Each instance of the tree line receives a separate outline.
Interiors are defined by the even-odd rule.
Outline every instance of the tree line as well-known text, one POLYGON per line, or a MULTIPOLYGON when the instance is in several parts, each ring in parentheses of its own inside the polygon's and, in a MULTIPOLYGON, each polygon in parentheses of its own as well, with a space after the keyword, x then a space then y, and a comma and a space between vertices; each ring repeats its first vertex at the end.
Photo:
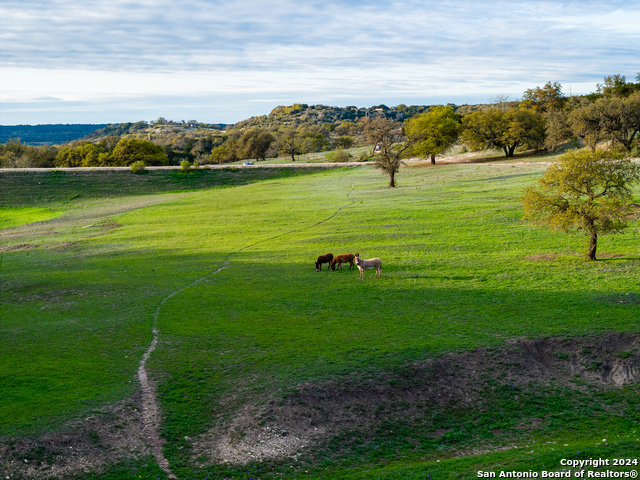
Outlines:
POLYGON ((123 139, 111 135, 96 142, 84 141, 61 147, 50 146, 50 145, 39 147, 22 144, 19 140, 11 140, 0 147, 0 164, 5 167, 22 168, 82 167, 115 166, 128 166, 137 161, 142 161, 147 165, 169 165, 168 160, 162 148, 148 141, 133 138, 123 139))
POLYGON ((394 128, 379 128, 376 140, 383 147, 376 159, 376 165, 390 176, 389 186, 395 186, 395 177, 403 158, 414 156, 429 158, 435 164, 436 158, 458 141, 473 150, 500 149, 508 159, 513 157, 518 150, 545 149, 549 151, 566 142, 577 139, 595 151, 600 142, 608 142, 615 148, 620 148, 632 156, 638 156, 640 124, 640 73, 635 82, 628 82, 624 76, 616 75, 605 77, 603 84, 598 84, 596 92, 586 96, 566 97, 562 91, 562 86, 557 82, 549 82, 543 86, 526 90, 520 102, 503 102, 461 116, 451 107, 436 106, 403 122, 401 137, 396 132, 401 126, 397 122, 394 128))
MULTIPOLYGON (((432 163, 454 144, 461 143, 471 150, 500 149, 508 159, 521 150, 534 149, 552 150, 564 142, 577 138, 593 149, 602 141, 608 141, 629 151, 637 148, 640 129, 640 74, 633 83, 621 75, 611 75, 598 85, 595 92, 585 96, 566 96, 557 81, 525 91, 521 101, 478 106, 399 106, 392 108, 381 105, 369 108, 312 106, 301 104, 277 107, 267 116, 254 117, 222 130, 214 129, 194 121, 177 123, 161 118, 149 124, 142 122, 109 127, 101 133, 112 133, 99 139, 74 141, 59 147, 33 147, 13 139, 0 147, 0 165, 6 167, 126 166, 136 161, 143 161, 148 165, 179 165, 183 160, 222 164, 247 159, 261 160, 283 155, 294 161, 302 154, 370 145, 371 151, 362 158, 374 158, 381 168, 390 174, 390 185, 403 159, 412 156, 429 158, 432 163)), ((349 154, 335 155, 336 159, 347 159, 349 154)))

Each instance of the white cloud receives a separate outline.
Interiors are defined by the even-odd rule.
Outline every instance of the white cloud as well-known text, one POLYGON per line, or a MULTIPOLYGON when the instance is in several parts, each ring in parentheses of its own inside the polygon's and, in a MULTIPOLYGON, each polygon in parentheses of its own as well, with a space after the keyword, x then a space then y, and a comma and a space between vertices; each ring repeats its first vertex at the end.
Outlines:
POLYGON ((637 71, 639 5, 614 0, 604 5, 600 2, 466 1, 328 1, 320 3, 283 0, 279 2, 186 0, 179 2, 160 0, 15 1, 5 0, 0 7, 0 77, 3 102, 29 101, 48 95, 66 102, 96 102, 104 98, 145 98, 150 96, 227 95, 253 95, 266 98, 312 97, 323 103, 323 98, 380 98, 379 104, 399 97, 427 98, 431 95, 451 95, 511 93, 518 97, 525 89, 551 80, 574 85, 595 85, 605 74, 620 73, 632 75, 637 71))

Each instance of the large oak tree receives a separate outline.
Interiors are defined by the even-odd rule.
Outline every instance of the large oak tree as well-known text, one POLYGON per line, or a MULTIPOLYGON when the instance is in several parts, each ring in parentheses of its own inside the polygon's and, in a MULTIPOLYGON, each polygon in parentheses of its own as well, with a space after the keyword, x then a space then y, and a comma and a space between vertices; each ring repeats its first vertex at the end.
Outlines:
POLYGON ((238 140, 238 149, 240 154, 240 158, 255 158, 257 161, 266 159, 271 144, 275 141, 275 137, 270 133, 264 129, 260 128, 253 128, 244 132, 238 140))
POLYGON ((315 125, 301 125, 297 127, 292 125, 287 125, 281 127, 276 134, 277 150, 291 157, 291 161, 296 161, 295 156, 314 151, 320 151, 329 144, 325 137, 326 132, 320 127, 315 125))
POLYGON ((460 122, 452 107, 437 106, 427 112, 421 114, 413 117, 406 122, 404 129, 405 134, 411 144, 413 154, 423 157, 429 157, 432 164, 436 163, 436 157, 453 145, 459 137, 460 127, 460 122))
POLYGON ((162 148, 147 140, 143 140, 134 138, 130 138, 120 140, 113 150, 109 160, 112 165, 121 166, 128 166, 137 161, 141 161, 148 165, 168 165, 169 161, 167 156, 162 148))
POLYGON ((540 114, 530 109, 524 108, 512 108, 505 111, 495 108, 485 110, 474 112, 463 117, 463 125, 462 140, 470 147, 478 150, 492 147, 502 149, 507 158, 514 157, 515 149, 519 147, 537 148, 544 142, 545 124, 540 114))
POLYGON ((631 185, 640 179, 640 166, 624 158, 620 153, 603 151, 573 150, 564 155, 544 173, 536 186, 527 188, 522 198, 526 218, 530 219, 534 224, 545 225, 555 229, 569 232, 573 230, 582 231, 589 235, 589 242, 586 255, 589 260, 596 260, 598 234, 622 231, 627 225, 627 216, 630 202, 632 198, 631 185))

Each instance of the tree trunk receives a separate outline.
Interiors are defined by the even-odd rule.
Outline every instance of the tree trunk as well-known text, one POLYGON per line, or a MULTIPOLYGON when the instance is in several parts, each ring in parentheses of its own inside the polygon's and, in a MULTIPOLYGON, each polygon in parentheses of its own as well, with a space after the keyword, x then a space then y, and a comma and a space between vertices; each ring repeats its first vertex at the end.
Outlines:
POLYGON ((638 129, 634 129, 633 133, 629 136, 629 138, 627 142, 623 142, 623 144, 627 151, 630 151, 632 147, 633 142, 636 136, 639 132, 640 130, 638 129))
POLYGON ((395 187, 395 172, 392 172, 388 175, 390 175, 390 180, 389 187, 395 187))
POLYGON ((292 161, 295 162, 295 152, 292 152, 291 155, 292 161))
POLYGON ((590 234, 590 241, 587 254, 587 258, 590 260, 596 260, 597 238, 597 232, 595 231, 591 231, 590 234))
POLYGON ((431 164, 434 164, 435 166, 436 162, 435 158, 436 158, 435 154, 432 154, 431 157, 431 164))

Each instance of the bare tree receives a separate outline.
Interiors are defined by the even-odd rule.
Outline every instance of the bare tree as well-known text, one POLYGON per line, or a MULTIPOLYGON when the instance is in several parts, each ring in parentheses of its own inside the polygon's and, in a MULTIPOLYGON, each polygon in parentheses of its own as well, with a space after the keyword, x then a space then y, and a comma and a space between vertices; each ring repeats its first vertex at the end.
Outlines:
POLYGON ((395 176, 404 162, 403 162, 410 150, 409 143, 403 139, 401 125, 397 122, 381 117, 377 117, 366 123, 364 132, 369 143, 374 144, 374 161, 376 167, 389 175, 389 187, 396 187, 395 176))

